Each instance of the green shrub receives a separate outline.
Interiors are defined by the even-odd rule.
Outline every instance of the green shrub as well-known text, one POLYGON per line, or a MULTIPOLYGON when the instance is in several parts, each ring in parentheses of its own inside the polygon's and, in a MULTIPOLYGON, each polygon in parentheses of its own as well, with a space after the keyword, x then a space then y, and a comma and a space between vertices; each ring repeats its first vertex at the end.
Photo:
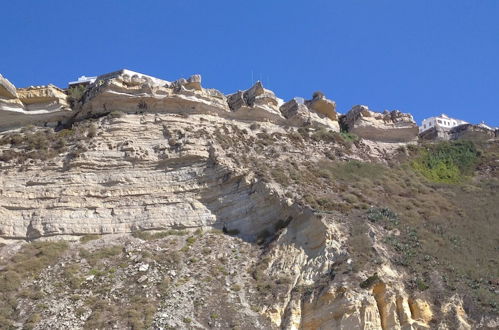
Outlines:
POLYGON ((270 172, 271 175, 274 180, 278 183, 286 187, 287 186, 290 184, 290 181, 286 174, 284 169, 282 168, 273 168, 270 172))
POLYGON ((341 132, 340 135, 345 141, 351 142, 355 142, 360 140, 360 139, 356 134, 345 132, 341 132))
POLYGON ((240 234, 240 233, 239 229, 235 228, 236 229, 229 229, 225 230, 225 233, 231 236, 236 236, 240 234))
POLYGON ((257 123, 253 123, 250 125, 250 129, 254 131, 255 130, 259 129, 260 127, 261 126, 257 123))
POLYGON ((101 238, 101 235, 92 234, 86 235, 85 235, 79 238, 81 243, 86 243, 93 240, 97 240, 97 239, 101 238))
POLYGON ((262 244, 266 242, 269 238, 273 236, 272 232, 266 229, 264 229, 257 234, 256 241, 258 244, 262 244))
POLYGON ((139 238, 146 241, 159 239, 170 236, 182 236, 187 235, 187 232, 182 230, 175 230, 171 229, 173 230, 161 231, 157 232, 141 231, 136 231, 131 234, 134 237, 139 238))
POLYGON ((316 131, 311 135, 311 139, 317 142, 319 141, 330 142, 336 142, 341 138, 340 134, 337 133, 331 130, 326 130, 328 129, 321 128, 316 131))
POLYGON ((86 87, 82 85, 79 85, 69 88, 67 93, 68 95, 68 102, 69 100, 71 106, 74 106, 77 102, 81 101, 85 93, 86 89, 86 87))
POLYGON ((93 124, 92 124, 88 127, 87 132, 87 137, 90 138, 94 138, 97 134, 97 127, 93 124))
POLYGON ((370 221, 374 222, 378 222, 383 220, 387 220, 395 224, 399 224, 399 219, 396 213, 395 213, 391 210, 387 208, 372 208, 367 211, 367 217, 370 221))
POLYGON ((429 146, 428 148, 421 150, 418 158, 412 162, 413 168, 431 181, 441 183, 458 183, 464 180, 466 176, 471 175, 478 161, 480 154, 472 141, 456 141, 454 142, 442 142, 436 145, 429 146))
POLYGON ((420 291, 424 291, 428 289, 429 287, 427 283, 423 280, 419 278, 415 281, 417 289, 420 291))
POLYGON ((115 257, 121 254, 123 250, 123 247, 118 245, 103 248, 93 251, 89 251, 85 249, 80 249, 79 253, 80 257, 85 258, 89 264, 93 266, 97 264, 101 260, 110 258, 115 257))
POLYGON ((125 114, 124 112, 120 111, 114 111, 110 112, 107 116, 109 118, 122 118, 125 114))
POLYGON ((16 290, 20 285, 21 283, 21 278, 19 274, 15 271, 7 271, 0 274, 0 290, 3 292, 16 290))
POLYGON ((377 273, 374 274, 366 279, 366 280, 360 283, 360 287, 364 289, 367 289, 371 287, 376 283, 380 281, 380 279, 377 273))
POLYGON ((354 204, 357 202, 358 202, 358 197, 353 194, 346 194, 342 196, 343 198, 347 203, 354 204))
POLYGON ((327 175, 327 176, 350 182, 363 178, 371 180, 382 177, 387 172, 387 168, 381 164, 362 162, 354 160, 344 162, 320 161, 318 164, 318 169, 321 176, 327 175))
POLYGON ((42 316, 38 313, 34 313, 30 315, 30 316, 27 320, 24 326, 24 329, 33 329, 36 325, 42 318, 42 316))

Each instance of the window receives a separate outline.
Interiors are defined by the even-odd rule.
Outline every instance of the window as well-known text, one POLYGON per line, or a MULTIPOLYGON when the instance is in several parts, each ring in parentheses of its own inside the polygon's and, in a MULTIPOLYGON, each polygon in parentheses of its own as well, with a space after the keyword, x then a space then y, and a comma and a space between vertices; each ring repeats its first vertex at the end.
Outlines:
POLYGON ((440 124, 442 124, 442 120, 438 119, 437 122, 440 124))
POLYGON ((424 128, 426 129, 426 124, 424 124, 424 128))

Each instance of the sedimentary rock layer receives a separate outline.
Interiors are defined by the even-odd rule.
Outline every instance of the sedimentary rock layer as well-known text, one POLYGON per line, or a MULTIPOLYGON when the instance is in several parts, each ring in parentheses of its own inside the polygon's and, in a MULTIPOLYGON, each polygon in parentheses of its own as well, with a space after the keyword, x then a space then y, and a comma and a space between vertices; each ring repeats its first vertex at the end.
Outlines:
POLYGON ((499 131, 488 128, 482 125, 464 124, 448 129, 440 127, 434 127, 430 128, 419 134, 419 137, 424 140, 432 140, 436 141, 455 140, 463 139, 474 140, 485 140, 492 139, 498 136, 499 131))
MULTIPOLYGON (((33 239, 41 236, 128 232, 141 229, 212 226, 240 231, 247 239, 254 239, 258 232, 269 228, 282 217, 286 216, 285 206, 275 197, 271 196, 264 185, 248 177, 240 175, 221 164, 215 164, 210 153, 211 147, 202 135, 185 135, 186 130, 193 124, 192 119, 175 116, 149 116, 129 116, 100 121, 99 136, 95 142, 90 142, 87 150, 75 159, 61 156, 47 163, 29 166, 28 170, 12 175, 17 170, 14 163, 10 169, 6 165, 0 178, 2 189, 0 193, 0 235, 4 237, 33 239)), ((212 130, 213 126, 197 121, 197 128, 212 130)))
POLYGON ((0 76, 0 131, 25 126, 31 124, 45 124, 49 123, 53 124, 62 123, 70 118, 72 112, 67 101, 67 96, 64 91, 52 85, 32 87, 17 89, 7 80, 0 76))
POLYGON ((316 125, 328 127, 335 131, 339 130, 335 108, 335 103, 322 96, 318 96, 302 105, 299 113, 290 110, 289 106, 282 110, 280 108, 283 103, 272 91, 264 88, 260 81, 246 91, 240 91, 226 96, 217 90, 202 88, 200 75, 194 75, 188 79, 182 79, 172 82, 127 70, 121 70, 100 76, 86 90, 80 99, 72 100, 72 108, 68 105, 66 92, 52 85, 17 89, 2 76, 0 82, 0 130, 19 127, 30 124, 55 125, 67 122, 74 119, 81 120, 92 117, 100 116, 116 111, 131 113, 163 113, 208 114, 241 120, 266 121, 288 125, 316 125))
POLYGON ((342 119, 343 125, 351 132, 362 138, 375 141, 386 142, 407 142, 416 141, 418 134, 418 127, 413 118, 412 115, 403 113, 399 111, 395 111, 379 113, 369 110, 367 106, 359 105, 352 108, 342 119))

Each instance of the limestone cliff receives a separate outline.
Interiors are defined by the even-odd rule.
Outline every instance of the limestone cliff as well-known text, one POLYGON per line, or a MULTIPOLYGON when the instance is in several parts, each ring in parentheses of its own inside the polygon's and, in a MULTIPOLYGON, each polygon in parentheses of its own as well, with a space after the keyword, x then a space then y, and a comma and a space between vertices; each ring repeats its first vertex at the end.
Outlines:
POLYGON ((339 130, 334 102, 326 99, 323 95, 317 96, 312 101, 307 101, 298 114, 290 111, 290 106, 280 109, 284 102, 259 82, 246 91, 240 91, 226 96, 215 89, 206 89, 201 86, 201 75, 195 75, 187 79, 182 78, 172 82, 127 70, 122 70, 99 76, 86 90, 84 94, 70 109, 65 92, 52 85, 16 89, 9 81, 2 77, 0 81, 0 116, 2 120, 0 130, 19 127, 30 124, 54 125, 68 124, 73 118, 80 120, 117 111, 132 113, 158 113, 209 114, 241 120, 266 121, 294 126, 308 124, 328 127, 335 131, 339 130))
MULTIPOLYGON (((397 112, 380 114, 361 108, 345 116, 353 135, 339 132, 334 102, 317 93, 311 101, 292 100, 284 103, 259 83, 247 90, 228 95, 202 87, 200 76, 170 82, 124 70, 99 77, 75 105, 69 122, 55 129, 44 127, 25 127, 0 133, 0 327, 11 328, 31 327, 37 329, 69 328, 290 329, 453 329, 494 328, 499 322, 493 303, 498 290, 495 248, 498 181, 495 170, 498 141, 485 141, 479 153, 473 146, 456 146, 477 164, 475 178, 455 186, 432 183, 414 164, 432 151, 413 145, 414 123, 411 116, 397 112), (468 255, 456 254, 455 249, 467 249, 468 255), (471 231, 469 218, 475 219, 471 231)), ((21 108, 46 101, 65 106, 61 92, 53 87, 19 90, 5 84, 1 100, 19 100, 21 108)))
POLYGON ((417 140, 418 128, 411 114, 404 114, 397 110, 389 112, 377 113, 370 110, 365 106, 359 105, 352 108, 345 116, 342 120, 344 126, 351 132, 365 139, 384 142, 413 142, 417 140))
POLYGON ((60 89, 53 85, 39 86, 17 89, 6 79, 0 75, 0 130, 10 129, 32 124, 58 123, 68 119, 71 114, 71 110, 67 101, 67 95, 60 89))

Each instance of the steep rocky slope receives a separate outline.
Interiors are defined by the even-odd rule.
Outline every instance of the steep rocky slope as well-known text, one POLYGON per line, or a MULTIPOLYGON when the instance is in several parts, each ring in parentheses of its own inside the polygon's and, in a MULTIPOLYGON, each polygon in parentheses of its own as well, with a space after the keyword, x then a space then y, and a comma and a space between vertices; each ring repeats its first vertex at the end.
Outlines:
MULTIPOLYGON (((89 89, 78 106, 78 114, 72 124, 57 130, 31 126, 0 133, 0 289, 0 323, 2 328, 67 329, 83 328, 280 329, 448 329, 496 328, 499 324, 497 312, 499 282, 497 246, 499 210, 497 206, 499 145, 497 140, 430 145, 359 138, 350 133, 337 133, 336 114, 324 117, 312 112, 314 99, 321 111, 334 111, 334 104, 319 95, 304 104, 294 100, 284 104, 258 84, 249 90, 226 97, 201 88, 199 76, 147 90, 151 82, 119 74, 89 89)), ((402 135, 413 130, 409 116, 398 116, 405 119, 402 135)), ((386 119, 383 124, 395 128, 397 119, 386 119)))

